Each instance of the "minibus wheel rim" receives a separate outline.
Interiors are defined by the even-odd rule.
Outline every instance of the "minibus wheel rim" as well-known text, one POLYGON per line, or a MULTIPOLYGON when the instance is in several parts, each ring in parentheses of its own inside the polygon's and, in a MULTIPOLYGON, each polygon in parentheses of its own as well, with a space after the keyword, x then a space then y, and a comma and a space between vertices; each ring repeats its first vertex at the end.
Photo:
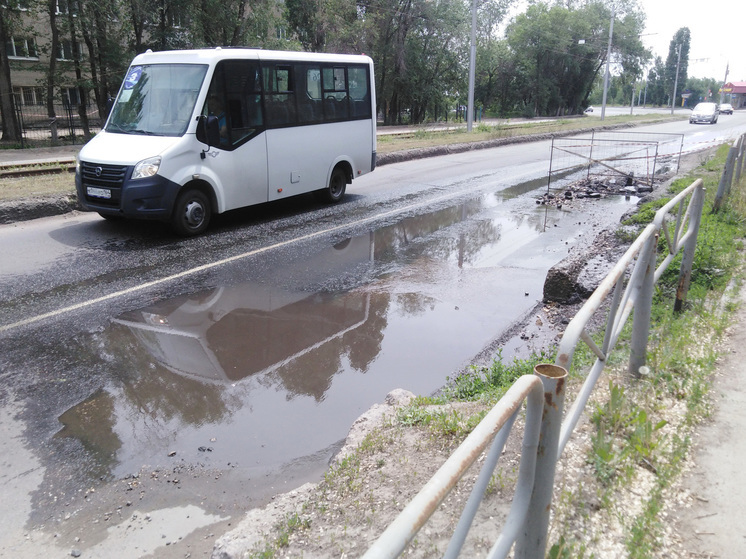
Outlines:
POLYGON ((187 204, 185 211, 185 219, 190 228, 198 228, 204 220, 205 216, 205 209, 201 203, 197 200, 193 200, 187 204))
POLYGON ((206 229, 209 223, 211 215, 211 210, 207 196, 201 191, 194 189, 190 189, 179 196, 175 205, 175 212, 172 218, 172 226, 178 234, 188 236, 199 234, 206 229))
POLYGON ((337 201, 341 199, 344 194, 346 187, 346 178, 344 172, 340 169, 335 169, 330 180, 329 189, 329 197, 331 201, 337 201))

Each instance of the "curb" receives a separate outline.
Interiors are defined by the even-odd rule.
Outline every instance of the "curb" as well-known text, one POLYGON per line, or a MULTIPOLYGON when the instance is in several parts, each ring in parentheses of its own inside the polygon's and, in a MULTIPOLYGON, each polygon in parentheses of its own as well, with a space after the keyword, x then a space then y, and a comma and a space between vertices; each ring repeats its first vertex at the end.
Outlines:
POLYGON ((78 204, 77 196, 74 194, 63 194, 57 195, 11 201, 0 203, 0 224, 8 224, 64 214, 81 209, 78 204))

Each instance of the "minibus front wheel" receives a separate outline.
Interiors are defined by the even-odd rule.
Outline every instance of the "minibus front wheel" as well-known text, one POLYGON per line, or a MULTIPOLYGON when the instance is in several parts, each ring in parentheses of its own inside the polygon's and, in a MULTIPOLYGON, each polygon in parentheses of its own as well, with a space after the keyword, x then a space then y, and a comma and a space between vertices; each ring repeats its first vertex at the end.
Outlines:
POLYGON ((191 236, 200 234, 205 231, 209 224, 212 212, 209 198, 201 190, 190 188, 181 193, 177 198, 171 220, 172 227, 177 234, 184 236, 191 236))

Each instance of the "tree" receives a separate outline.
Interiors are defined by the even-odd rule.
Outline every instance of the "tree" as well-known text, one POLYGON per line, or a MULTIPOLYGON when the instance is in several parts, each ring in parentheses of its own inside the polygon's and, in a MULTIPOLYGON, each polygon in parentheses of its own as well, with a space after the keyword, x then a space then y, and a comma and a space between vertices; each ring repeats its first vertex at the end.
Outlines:
POLYGON ((264 46, 269 39, 269 35, 275 16, 274 3, 269 0, 261 0, 251 3, 246 0, 199 0, 191 3, 190 18, 190 36, 189 40, 194 47, 209 46, 264 46))
MULTIPOLYGON (((580 112, 588 102, 588 98, 601 69, 605 67, 611 11, 610 7, 600 1, 587 1, 576 8, 541 3, 533 4, 507 28, 506 38, 518 66, 526 77, 526 90, 522 93, 520 103, 537 115, 544 114, 557 115, 580 112)), ((616 6, 614 33, 612 44, 612 63, 624 77, 623 82, 630 90, 641 70, 642 62, 649 56, 639 38, 645 19, 633 3, 626 4, 619 2, 616 6)))
MULTIPOLYGON (((521 93, 528 89, 528 77, 512 52, 506 40, 489 40, 477 50, 475 94, 475 99, 486 109, 491 110, 502 116, 510 116, 519 107, 522 98, 521 93)), ((533 109, 529 113, 533 116, 533 109)))
POLYGON ((50 60, 47 73, 46 88, 46 102, 47 114, 50 120, 51 144, 56 146, 58 139, 57 124, 55 106, 55 89, 57 85, 57 54, 59 51, 59 31, 57 19, 57 0, 47 0, 46 6, 49 19, 51 37, 50 38, 51 43, 49 50, 50 60))
POLYGON ((92 89, 100 118, 105 118, 107 99, 116 93, 119 85, 119 81, 130 59, 130 53, 120 47, 124 42, 124 36, 116 22, 121 21, 120 6, 118 0, 78 0, 78 17, 80 24, 80 31, 83 41, 86 46, 88 67, 91 82, 84 84, 92 89))
POLYGON ((668 95, 672 97, 677 73, 677 65, 678 67, 678 89, 676 93, 677 98, 671 100, 676 106, 680 105, 680 94, 683 88, 682 85, 687 82, 688 74, 688 64, 690 45, 690 31, 686 26, 678 30, 674 35, 669 46, 669 52, 666 60, 664 74, 664 84, 668 95), (681 49, 679 63, 679 46, 681 49))
POLYGON ((661 106, 667 104, 668 100, 670 94, 666 92, 665 85, 665 66, 661 57, 656 57, 653 67, 649 70, 647 78, 647 91, 646 100, 652 104, 661 106))
POLYGON ((722 84, 720 81, 712 78, 689 78, 682 90, 687 89, 691 95, 685 104, 692 108, 697 103, 701 101, 710 101, 717 102, 716 99, 719 101, 718 92, 722 84))
POLYGON ((19 142, 22 138, 22 133, 16 113, 11 81, 8 47, 14 27, 19 24, 19 7, 12 8, 7 5, 0 5, 0 117, 2 121, 2 142, 19 142))
POLYGON ((68 31, 70 39, 71 52, 76 80, 76 86, 78 93, 78 100, 77 107, 82 126, 84 139, 87 141, 92 137, 90 130, 89 121, 87 112, 88 100, 88 88, 83 78, 81 51, 79 47, 79 40, 77 20, 76 14, 81 12, 80 6, 82 0, 75 2, 70 0, 67 16, 68 31))

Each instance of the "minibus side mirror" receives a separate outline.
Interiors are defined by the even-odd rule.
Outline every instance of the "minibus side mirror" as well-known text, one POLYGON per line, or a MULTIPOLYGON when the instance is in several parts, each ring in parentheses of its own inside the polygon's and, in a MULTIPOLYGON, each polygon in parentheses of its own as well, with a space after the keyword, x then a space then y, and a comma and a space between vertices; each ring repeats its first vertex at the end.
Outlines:
POLYGON ((207 147, 218 146, 220 143, 219 119, 215 116, 210 116, 200 115, 198 123, 196 133, 197 140, 208 145, 207 147))
POLYGON ((106 116, 108 117, 114 105, 114 98, 110 96, 109 96, 106 101, 106 108, 105 106, 106 112, 106 116))

